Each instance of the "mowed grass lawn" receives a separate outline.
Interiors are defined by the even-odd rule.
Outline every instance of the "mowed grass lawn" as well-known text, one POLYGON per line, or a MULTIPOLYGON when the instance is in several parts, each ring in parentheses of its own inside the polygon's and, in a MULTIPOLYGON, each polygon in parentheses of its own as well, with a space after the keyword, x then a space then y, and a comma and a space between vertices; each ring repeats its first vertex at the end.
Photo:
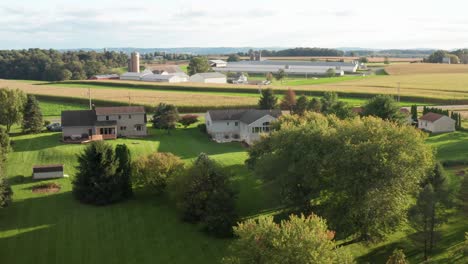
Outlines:
MULTIPOLYGON (((14 151, 9 155, 7 173, 14 190, 14 201, 11 207, 0 210, 0 255, 1 263, 217 263, 226 251, 229 241, 211 238, 200 232, 197 226, 181 222, 173 204, 167 197, 157 197, 144 190, 136 190, 134 199, 118 204, 102 207, 79 204, 71 195, 71 181, 76 171, 76 154, 83 150, 84 145, 63 144, 59 142, 60 133, 44 133, 37 135, 13 136, 14 151), (31 187, 38 183, 31 180, 31 169, 34 164, 52 164, 61 163, 65 164, 65 173, 71 177, 52 181, 59 183, 62 187, 61 192, 54 194, 32 194, 31 187)), ((239 144, 219 144, 212 142, 195 127, 187 129, 179 129, 170 134, 150 129, 151 136, 143 139, 121 139, 108 142, 114 145, 125 143, 131 149, 133 158, 156 151, 172 152, 189 162, 201 152, 205 152, 225 166, 233 173, 233 182, 238 190, 238 210, 243 217, 271 209, 273 204, 261 182, 255 180, 245 168, 243 163, 246 157, 246 150, 239 144)))

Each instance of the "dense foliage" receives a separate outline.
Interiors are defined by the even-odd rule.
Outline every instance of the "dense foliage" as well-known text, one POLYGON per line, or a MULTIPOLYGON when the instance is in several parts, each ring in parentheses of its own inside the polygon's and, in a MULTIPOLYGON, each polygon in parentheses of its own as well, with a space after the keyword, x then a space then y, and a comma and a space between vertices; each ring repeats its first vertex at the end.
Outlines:
MULTIPOLYGON (((307 48, 297 47, 299 48, 294 48, 281 50, 277 51, 265 50, 261 50, 262 56, 271 57, 281 57, 302 56, 323 56, 336 57, 340 57, 344 55, 344 52, 339 50, 334 49, 320 48, 307 48)), ((247 55, 249 54, 245 54, 243 55, 247 55)))
POLYGON ((27 100, 24 108, 23 117, 22 128, 23 132, 28 133, 40 133, 42 130, 44 124, 41 110, 39 104, 39 103, 34 95, 27 95, 27 100))
POLYGON ((395 230, 399 224, 406 220, 412 194, 418 190, 418 185, 432 167, 434 157, 431 148, 425 144, 424 134, 409 126, 402 126, 371 117, 347 119, 341 120, 333 116, 325 116, 309 112, 301 117, 295 116, 283 116, 276 124, 276 130, 249 149, 248 167, 253 170, 256 175, 280 188, 284 202, 303 211, 314 211, 328 220, 332 228, 345 235, 355 234, 361 239, 369 240, 380 238, 395 230))
POLYGON ((248 264, 252 263, 261 264, 273 264, 294 263, 313 264, 317 263, 330 264, 334 263, 341 264, 354 263, 352 256, 350 253, 342 248, 338 248, 334 239, 334 232, 327 230, 327 225, 325 221, 319 217, 314 215, 306 217, 303 215, 299 216, 291 215, 288 220, 284 220, 279 224, 275 223, 272 216, 267 216, 259 218, 258 220, 250 219, 243 222, 234 228, 235 235, 239 237, 230 247, 230 256, 222 260, 225 263, 248 264))
POLYGON ((10 144, 10 139, 8 134, 5 128, 1 126, 0 127, 0 167, 5 164, 7 156, 7 154, 10 150, 11 149, 10 144))
POLYGON ((282 109, 285 109, 290 111, 291 114, 293 112, 297 102, 295 91, 290 88, 288 88, 288 90, 282 99, 280 104, 282 109))
POLYGON ((13 193, 11 188, 7 181, 7 179, 2 175, 2 171, 3 169, 0 165, 0 208, 8 207, 7 206, 11 204, 12 198, 11 198, 13 194, 13 193))
POLYGON ((97 141, 92 143, 85 148, 84 152, 78 155, 78 160, 77 173, 73 183, 73 195, 79 200, 84 203, 99 205, 104 205, 114 203, 129 198, 130 194, 128 188, 130 183, 128 175, 125 175, 126 165, 120 166, 119 161, 122 161, 126 151, 121 147, 119 157, 117 157, 114 150, 111 145, 102 141, 97 141))
POLYGON ((26 97, 25 93, 18 89, 0 88, 0 125, 6 126, 6 131, 9 133, 12 125, 21 121, 23 116, 24 106, 25 108, 26 97))
POLYGON ((265 89, 261 90, 261 96, 258 103, 259 109, 268 110, 274 109, 277 108, 277 103, 278 99, 274 94, 273 90, 270 88, 265 89))
POLYGON ((441 63, 443 62, 444 58, 450 58, 450 63, 452 64, 456 64, 460 63, 464 64, 468 64, 468 50, 466 49, 461 49, 453 51, 438 50, 429 55, 429 57, 424 60, 425 62, 434 63, 441 63))
POLYGON ((100 53, 93 51, 73 51, 61 52, 54 50, 29 49, 27 50, 4 50, 0 51, 0 78, 11 79, 43 80, 52 81, 59 81, 71 79, 75 80, 86 79, 96 74, 110 73, 112 68, 127 66, 128 57, 125 53, 109 52, 100 53))
POLYGON ((193 75, 199 73, 209 72, 211 69, 209 62, 207 57, 202 56, 198 56, 198 57, 192 57, 187 68, 188 72, 189 75, 193 75))
POLYGON ((385 120, 403 123, 405 118, 404 114, 400 111, 401 107, 397 101, 395 101, 393 97, 389 95, 377 95, 369 100, 363 107, 363 112, 361 113, 365 116, 372 116, 379 117, 385 120))
POLYGON ((145 186, 149 187, 154 191, 159 194, 164 191, 169 181, 182 172, 184 165, 183 161, 178 157, 170 153, 156 152, 147 156, 141 157, 134 161, 133 166, 133 180, 136 185, 145 186))
POLYGON ((179 114, 176 106, 170 104, 160 103, 155 110, 155 114, 153 115, 152 124, 153 122, 153 127, 159 129, 166 129, 169 134, 171 129, 175 129, 176 126, 179 119, 179 114))
POLYGON ((406 264, 410 263, 406 260, 406 257, 403 251, 404 250, 399 249, 395 249, 392 254, 387 261, 386 264, 406 264))
POLYGON ((116 160, 118 161, 117 173, 121 183, 122 192, 122 196, 126 198, 132 196, 133 192, 131 183, 132 175, 132 163, 131 154, 129 148, 124 144, 118 144, 115 149, 116 160))
POLYGON ((210 234, 221 237, 232 236, 232 226, 235 225, 237 218, 235 207, 235 193, 231 187, 229 182, 230 176, 218 163, 211 159, 206 154, 201 153, 190 167, 181 174, 176 177, 172 183, 171 188, 177 203, 177 205, 181 212, 183 220, 194 223, 199 222, 203 224, 203 229, 210 234))

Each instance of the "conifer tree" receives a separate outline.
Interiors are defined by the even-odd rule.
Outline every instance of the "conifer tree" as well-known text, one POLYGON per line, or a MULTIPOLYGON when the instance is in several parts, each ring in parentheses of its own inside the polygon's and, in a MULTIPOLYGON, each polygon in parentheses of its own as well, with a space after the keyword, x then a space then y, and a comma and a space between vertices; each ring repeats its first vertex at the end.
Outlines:
POLYGON ((13 193, 11 188, 6 179, 2 174, 2 171, 3 169, 0 165, 0 208, 2 208, 6 207, 10 204, 12 200, 11 198, 13 193))
POLYGON ((117 173, 120 178, 122 185, 122 189, 124 198, 131 197, 133 194, 131 182, 132 172, 132 168, 131 166, 132 162, 129 148, 124 144, 117 144, 115 151, 116 155, 116 159, 118 163, 117 173))
POLYGON ((41 110, 39 106, 39 104, 34 95, 29 95, 28 93, 26 103, 23 114, 23 121, 22 126, 23 132, 30 133, 39 133, 42 131, 43 125, 43 119, 41 110))
POLYGON ((296 104, 294 108, 294 114, 302 115, 303 114, 307 111, 308 105, 308 100, 306 96, 305 95, 301 95, 297 100, 296 104))
POLYGON ((273 90, 270 88, 269 88, 261 91, 261 97, 258 104, 260 109, 267 110, 275 109, 277 107, 277 103, 278 99, 274 94, 273 90))

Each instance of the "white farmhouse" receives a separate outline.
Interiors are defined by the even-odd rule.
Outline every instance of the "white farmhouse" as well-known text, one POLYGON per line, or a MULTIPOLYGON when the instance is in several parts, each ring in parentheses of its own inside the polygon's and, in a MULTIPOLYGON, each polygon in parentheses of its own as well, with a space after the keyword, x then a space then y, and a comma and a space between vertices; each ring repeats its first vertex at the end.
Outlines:
POLYGON ((455 120, 445 115, 437 114, 438 113, 429 112, 421 117, 418 121, 418 127, 423 130, 428 131, 432 133, 438 133, 451 132, 455 131, 455 120))
POLYGON ((216 72, 209 72, 205 73, 198 73, 191 76, 189 80, 190 82, 201 83, 218 83, 223 84, 227 83, 227 78, 224 74, 216 72))
POLYGON ((206 113, 205 120, 208 134, 210 134, 213 139, 218 142, 244 141, 248 144, 251 144, 260 139, 261 133, 270 133, 270 123, 274 121, 282 115, 281 110, 275 110, 237 109, 231 109, 227 110, 211 110, 206 113))

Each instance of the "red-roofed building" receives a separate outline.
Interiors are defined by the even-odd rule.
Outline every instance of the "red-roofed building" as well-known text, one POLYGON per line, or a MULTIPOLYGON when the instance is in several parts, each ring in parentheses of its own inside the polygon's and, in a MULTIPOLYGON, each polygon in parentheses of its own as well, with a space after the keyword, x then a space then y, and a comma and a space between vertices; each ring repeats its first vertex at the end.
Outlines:
POLYGON ((455 131, 455 120, 445 115, 442 115, 437 113, 429 112, 419 118, 418 123, 418 127, 423 130, 433 133, 438 133, 451 132, 455 131))

